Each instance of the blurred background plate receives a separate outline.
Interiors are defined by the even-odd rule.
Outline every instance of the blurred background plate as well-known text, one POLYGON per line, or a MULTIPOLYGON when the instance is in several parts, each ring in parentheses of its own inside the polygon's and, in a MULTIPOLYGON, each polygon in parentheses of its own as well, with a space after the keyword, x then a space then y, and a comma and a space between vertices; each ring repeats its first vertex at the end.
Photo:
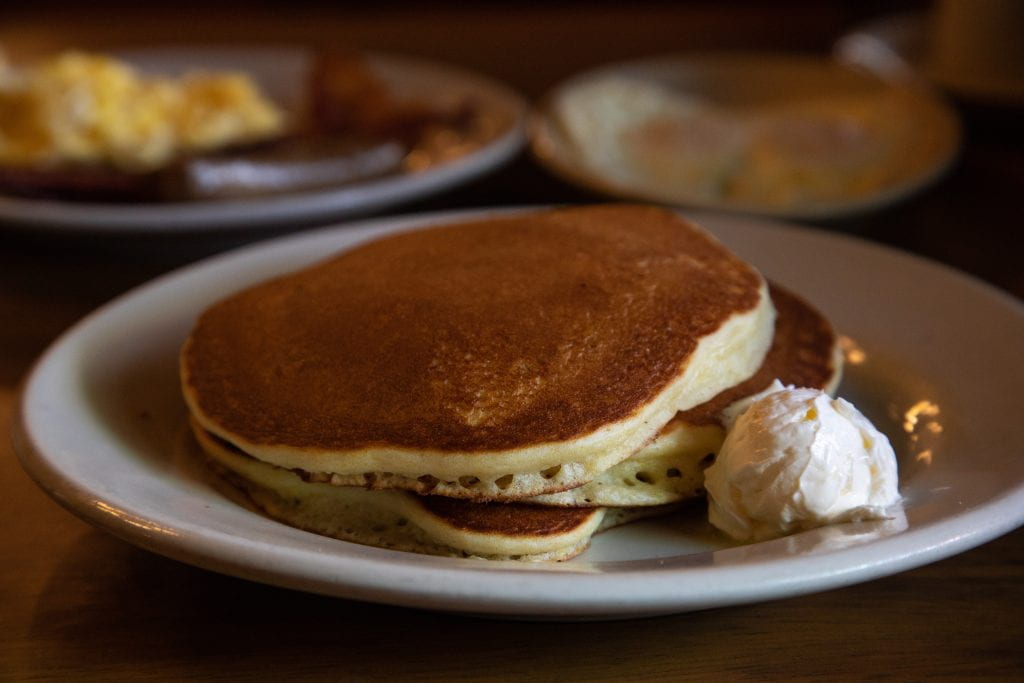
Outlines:
POLYGON ((670 204, 800 219, 834 219, 893 205, 936 180, 954 161, 960 142, 959 120, 953 110, 928 88, 895 85, 869 72, 826 59, 794 55, 720 52, 673 55, 609 65, 574 76, 551 89, 530 121, 531 151, 550 171, 579 186, 611 196, 670 204))
MULTIPOLYGON (((58 231, 80 233, 158 233, 189 231, 217 231, 300 225, 367 214, 447 190, 476 178, 505 164, 519 152, 525 141, 524 124, 527 105, 518 93, 498 82, 471 71, 423 59, 371 52, 365 56, 369 66, 396 97, 439 107, 471 101, 493 133, 478 147, 459 157, 418 172, 405 172, 332 188, 261 197, 152 203, 100 203, 0 196, 0 222, 37 231, 58 231)), ((240 70, 249 73, 270 96, 286 105, 298 100, 311 53, 294 47, 161 47, 118 53, 145 73, 180 74, 193 69, 240 70)))

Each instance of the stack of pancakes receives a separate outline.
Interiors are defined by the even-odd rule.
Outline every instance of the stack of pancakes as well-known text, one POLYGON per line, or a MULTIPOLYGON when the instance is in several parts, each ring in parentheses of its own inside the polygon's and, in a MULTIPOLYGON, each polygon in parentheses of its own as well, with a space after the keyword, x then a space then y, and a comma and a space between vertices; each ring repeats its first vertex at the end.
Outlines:
POLYGON ((211 462, 270 516, 309 531, 370 545, 434 554, 509 559, 568 559, 586 548, 592 533, 615 524, 658 513, 702 494, 702 470, 725 436, 718 417, 725 405, 765 388, 772 380, 833 390, 840 374, 836 338, 825 318, 792 294, 769 286, 757 271, 695 226, 666 210, 628 204, 553 210, 443 226, 377 239, 301 271, 241 291, 204 311, 181 353, 181 380, 195 435, 211 462))

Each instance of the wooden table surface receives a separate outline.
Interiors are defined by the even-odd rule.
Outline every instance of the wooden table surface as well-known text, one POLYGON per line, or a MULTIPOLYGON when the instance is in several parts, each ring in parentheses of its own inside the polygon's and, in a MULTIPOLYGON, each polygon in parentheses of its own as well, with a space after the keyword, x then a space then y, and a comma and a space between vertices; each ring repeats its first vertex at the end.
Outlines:
MULTIPOLYGON (((477 619, 332 599, 246 582, 164 559, 110 537, 65 512, 28 479, 5 438, 0 449, 0 679, 344 678, 669 680, 689 676, 712 679, 934 677, 1006 680, 1024 677, 1024 529, 960 555, 870 583, 798 598, 659 618, 603 623, 532 623, 477 619)), ((692 47, 788 48, 820 51, 861 15, 844 3, 788 3, 768 9, 752 3, 646 4, 612 11, 577 3, 548 8, 492 4, 465 11, 446 4, 428 11, 414 4, 386 9, 326 13, 298 3, 285 18, 267 4, 245 11, 201 10, 189 3, 143 13, 123 4, 107 12, 87 12, 71 3, 45 3, 35 9, 10 10, 0 29, 0 43, 18 57, 74 45, 100 48, 172 40, 345 43, 444 58, 499 76, 533 98, 559 77, 604 61, 692 47)), ((1019 239, 1024 191, 1024 143, 1018 124, 1022 112, 964 105, 968 133, 964 151, 953 173, 921 195, 883 212, 821 228, 855 234, 912 251, 964 270, 1024 298, 1024 270, 1019 239)), ((0 227, 0 422, 10 423, 20 383, 36 356, 67 327, 98 305, 155 275, 230 245, 230 241, 100 240, 41 236, 0 227)), ((396 211, 585 200, 589 197, 552 179, 524 155, 510 166, 469 186, 396 211)))

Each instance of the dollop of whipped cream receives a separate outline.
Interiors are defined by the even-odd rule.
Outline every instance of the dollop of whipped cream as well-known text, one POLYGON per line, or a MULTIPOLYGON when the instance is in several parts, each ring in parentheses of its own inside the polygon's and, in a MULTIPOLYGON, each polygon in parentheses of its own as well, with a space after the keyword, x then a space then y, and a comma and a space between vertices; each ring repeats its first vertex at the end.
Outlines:
POLYGON ((769 389, 730 406, 723 416, 728 434, 713 464, 705 471, 705 487, 709 496, 709 522, 739 541, 759 541, 834 523, 888 518, 890 509, 900 504, 896 458, 888 439, 849 402, 815 389, 784 387, 777 379, 769 389))

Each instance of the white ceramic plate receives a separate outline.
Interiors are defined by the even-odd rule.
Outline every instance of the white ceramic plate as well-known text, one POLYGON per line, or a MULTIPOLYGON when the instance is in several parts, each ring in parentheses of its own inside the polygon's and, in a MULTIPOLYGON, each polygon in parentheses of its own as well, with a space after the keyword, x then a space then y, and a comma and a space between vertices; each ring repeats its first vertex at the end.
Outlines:
POLYGON ((438 558, 360 546, 299 531, 252 512, 219 489, 184 443, 185 412, 176 383, 176 354, 198 311, 227 293, 382 233, 475 214, 461 213, 378 220, 284 238, 229 253, 167 275, 120 298, 80 322, 42 357, 25 386, 14 442, 25 467, 44 489, 74 513, 132 543, 185 562, 249 579, 346 598, 453 611, 550 618, 605 618, 668 613, 790 596, 854 583, 905 570, 967 549, 1015 528, 1024 520, 1024 430, 1014 398, 1024 392, 1020 347, 1024 338, 1024 306, 975 280, 932 263, 850 238, 753 219, 707 215, 697 219, 772 278, 800 292, 824 310, 850 339, 848 368, 841 390, 891 436, 899 456, 907 519, 836 526, 765 543, 733 548, 707 526, 702 509, 608 531, 580 558, 556 565, 438 558))
MULTIPOLYGON (((153 203, 99 203, 20 198, 0 195, 0 222, 36 229, 93 233, 116 233, 230 230, 301 224, 362 215, 447 190, 496 169, 513 158, 523 147, 526 102, 511 89, 486 77, 456 67, 408 57, 368 53, 368 64, 396 95, 442 106, 472 99, 494 134, 473 152, 421 172, 399 174, 327 189, 259 198, 153 203)), ((297 103, 310 53, 296 48, 184 48, 168 47, 135 51, 119 55, 148 73, 179 74, 192 69, 239 69, 251 74, 269 95, 288 107, 297 103)))
MULTIPOLYGON (((600 145, 613 149, 617 134, 592 132, 636 124, 642 109, 649 117, 651 104, 630 106, 633 113, 623 115, 621 105, 591 106, 591 122, 588 140, 576 140, 559 114, 557 103, 577 98, 594 83, 613 78, 652 84, 699 103, 742 109, 764 105, 879 95, 893 91, 895 86, 870 73, 829 60, 796 55, 749 53, 714 52, 673 55, 607 65, 574 76, 552 88, 531 114, 528 131, 532 153, 548 169, 569 182, 609 196, 704 209, 726 210, 779 218, 802 219, 834 219, 878 209, 896 203, 937 180, 952 164, 960 145, 959 121, 954 111, 939 98, 925 89, 903 90, 907 115, 915 117, 914 125, 903 133, 902 144, 918 151, 889 159, 888 180, 869 193, 834 199, 774 201, 716 196, 711 186, 720 173, 713 160, 706 163, 706 174, 695 173, 696 161, 690 161, 688 170, 677 170, 680 180, 670 186, 651 179, 667 175, 665 168, 675 165, 660 158, 650 163, 659 171, 626 173, 623 154, 594 153, 588 148, 600 145), (612 123, 625 115, 632 124, 612 123), (592 136, 596 134, 608 137, 599 141, 592 136)), ((725 140, 729 136, 704 124, 689 136, 725 140)), ((798 148, 814 150, 826 133, 822 128, 799 143, 798 148)), ((632 93, 632 99, 648 101, 651 95, 632 93)), ((796 124, 791 122, 783 137, 790 136, 796 124)), ((840 133, 832 129, 828 137, 840 137, 840 133)), ((719 152, 706 150, 712 160, 719 152)), ((729 145, 723 141, 716 148, 723 149, 729 145)), ((671 142, 672 134, 661 136, 671 142)))

